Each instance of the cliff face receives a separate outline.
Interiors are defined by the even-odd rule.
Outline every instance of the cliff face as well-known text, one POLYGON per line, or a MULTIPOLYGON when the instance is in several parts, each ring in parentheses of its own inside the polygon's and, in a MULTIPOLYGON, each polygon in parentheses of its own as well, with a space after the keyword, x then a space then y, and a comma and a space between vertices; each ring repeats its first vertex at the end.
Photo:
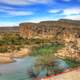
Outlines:
POLYGON ((22 24, 20 24, 20 26, 19 31, 21 36, 25 38, 32 38, 33 35, 33 37, 36 36, 36 31, 37 33, 36 29, 37 31, 36 27, 37 28, 36 26, 38 26, 34 23, 27 23, 29 24, 24 23, 22 24))
MULTIPOLYGON (((25 39, 25 37, 30 38, 48 38, 48 34, 50 36, 54 33, 53 28, 54 27, 44 25, 31 23, 32 24, 21 24, 20 27, 20 35, 24 37, 25 39)), ((55 31, 55 28, 54 29, 55 31)))
POLYGON ((47 38, 45 39, 52 37, 50 38, 61 39, 62 40, 63 38, 63 40, 68 42, 69 41, 75 37, 75 36, 79 36, 80 34, 80 24, 73 21, 72 22, 70 21, 71 22, 60 20, 58 21, 45 21, 38 23, 21 23, 20 26, 19 31, 21 36, 25 38, 47 38))
POLYGON ((71 58, 78 60, 80 60, 80 23, 79 23, 80 21, 65 20, 61 20, 57 21, 45 21, 38 23, 24 23, 20 24, 20 28, 19 31, 21 36, 25 38, 40 38, 44 39, 43 38, 48 39, 57 40, 55 41, 61 42, 65 44, 65 47, 57 52, 56 55, 57 56, 64 58, 66 57, 71 58))
POLYGON ((75 39, 74 41, 70 42, 67 43, 64 48, 58 51, 55 55, 56 56, 60 56, 58 57, 64 58, 75 59, 76 61, 80 61, 80 38, 75 39))

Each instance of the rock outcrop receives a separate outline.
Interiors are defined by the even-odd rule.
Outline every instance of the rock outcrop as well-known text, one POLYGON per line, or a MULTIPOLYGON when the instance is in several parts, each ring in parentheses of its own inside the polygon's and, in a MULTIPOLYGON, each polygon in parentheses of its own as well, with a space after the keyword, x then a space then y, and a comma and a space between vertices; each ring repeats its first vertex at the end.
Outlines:
POLYGON ((77 46, 72 47, 70 46, 66 46, 66 47, 58 51, 55 55, 56 56, 57 56, 61 58, 66 58, 73 59, 77 61, 80 61, 80 48, 76 47, 77 46), (75 48, 74 49, 74 47, 75 47, 75 48))
MULTIPOLYGON (((69 58, 69 59, 73 59, 77 61, 80 61, 80 38, 76 38, 76 37, 71 39, 70 42, 67 42, 65 43, 65 47, 60 50, 55 55, 55 56, 58 56, 62 58, 69 58)), ((68 40, 69 41, 69 40, 68 40)))
POLYGON ((58 40, 62 39, 60 40, 64 39, 63 40, 68 42, 69 41, 74 39, 76 35, 77 36, 80 36, 80 24, 77 22, 73 21, 71 22, 70 20, 70 22, 66 20, 65 21, 61 20, 57 21, 45 21, 38 23, 21 23, 20 26, 19 31, 21 36, 25 38, 44 38, 49 39, 47 38, 51 39, 49 38, 56 39, 60 39, 58 40))

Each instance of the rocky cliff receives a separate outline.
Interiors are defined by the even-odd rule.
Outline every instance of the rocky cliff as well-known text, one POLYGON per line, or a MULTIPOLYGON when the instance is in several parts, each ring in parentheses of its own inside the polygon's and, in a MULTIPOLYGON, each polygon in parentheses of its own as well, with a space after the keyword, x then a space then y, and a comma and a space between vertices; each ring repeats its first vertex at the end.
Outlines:
POLYGON ((64 58, 66 57, 78 60, 80 60, 80 21, 68 20, 64 20, 62 19, 58 21, 43 21, 39 23, 24 23, 20 24, 20 26, 19 31, 21 36, 25 38, 40 38, 44 39, 42 38, 48 39, 52 39, 54 42, 54 40, 60 42, 64 43, 65 45, 65 47, 57 52, 56 55, 57 56, 64 58))
POLYGON ((51 37, 52 38, 59 39, 63 40, 62 39, 65 41, 69 41, 76 36, 77 37, 79 37, 80 35, 80 23, 76 21, 77 22, 73 21, 71 23, 71 19, 70 22, 67 20, 60 20, 58 21, 45 21, 38 23, 21 23, 20 26, 19 31, 21 36, 25 38, 50 38, 51 37))

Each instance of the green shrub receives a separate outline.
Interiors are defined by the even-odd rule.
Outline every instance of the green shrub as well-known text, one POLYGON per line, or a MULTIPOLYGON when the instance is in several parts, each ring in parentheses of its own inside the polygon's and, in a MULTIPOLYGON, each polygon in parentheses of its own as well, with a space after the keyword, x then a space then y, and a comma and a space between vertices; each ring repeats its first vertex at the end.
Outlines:
POLYGON ((64 61, 70 66, 68 67, 74 68, 80 66, 80 61, 76 61, 75 59, 65 58, 64 61))

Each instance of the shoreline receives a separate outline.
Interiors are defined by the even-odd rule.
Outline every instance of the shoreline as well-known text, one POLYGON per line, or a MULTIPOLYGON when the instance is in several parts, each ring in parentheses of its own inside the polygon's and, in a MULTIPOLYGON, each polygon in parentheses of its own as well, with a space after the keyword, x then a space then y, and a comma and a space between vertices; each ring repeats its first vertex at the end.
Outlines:
POLYGON ((10 63, 15 62, 15 59, 13 58, 22 58, 30 55, 31 54, 31 50, 28 48, 23 48, 18 51, 16 51, 8 53, 7 52, 5 53, 0 53, 0 64, 6 64, 10 63))

